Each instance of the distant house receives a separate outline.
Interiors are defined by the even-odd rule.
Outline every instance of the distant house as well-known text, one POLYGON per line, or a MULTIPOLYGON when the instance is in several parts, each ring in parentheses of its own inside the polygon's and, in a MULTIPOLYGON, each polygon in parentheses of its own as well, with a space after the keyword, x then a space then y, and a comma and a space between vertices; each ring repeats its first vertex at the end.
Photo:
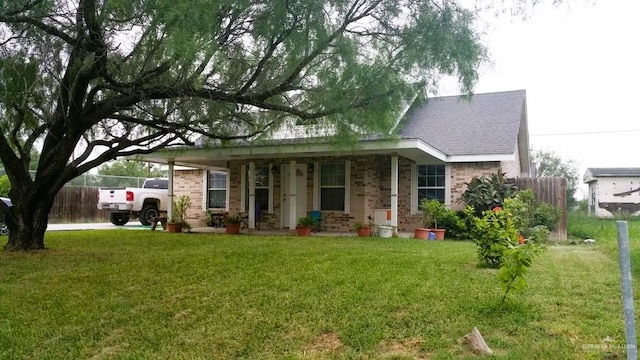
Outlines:
POLYGON ((584 175, 584 182, 588 184, 588 202, 589 214, 601 217, 610 217, 618 213, 640 215, 640 168, 588 168, 584 175))
POLYGON ((488 175, 501 171, 508 177, 530 177, 529 139, 525 90, 472 95, 469 100, 458 96, 437 97, 415 101, 398 119, 394 136, 382 134, 363 134, 355 146, 340 148, 327 144, 305 125, 289 124, 266 141, 255 143, 240 142, 222 147, 204 146, 175 150, 163 150, 145 156, 145 160, 177 166, 187 166, 193 169, 173 172, 175 195, 189 194, 194 204, 200 204, 190 217, 203 220, 204 210, 248 214, 251 228, 259 218, 261 229, 294 229, 298 218, 312 211, 320 211, 322 230, 348 232, 356 222, 366 222, 370 215, 378 223, 387 223, 403 231, 411 231, 423 218, 417 206, 422 198, 436 199, 457 210, 464 206, 458 201, 468 182, 475 176, 488 175))

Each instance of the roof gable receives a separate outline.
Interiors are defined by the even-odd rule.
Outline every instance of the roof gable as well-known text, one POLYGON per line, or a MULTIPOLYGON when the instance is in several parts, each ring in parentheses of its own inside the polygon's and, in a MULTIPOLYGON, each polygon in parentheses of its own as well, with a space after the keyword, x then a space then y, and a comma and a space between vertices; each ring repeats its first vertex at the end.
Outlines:
POLYGON ((522 123, 526 126, 526 111, 525 104, 526 94, 524 90, 477 94, 468 99, 458 96, 453 96, 430 98, 424 101, 416 101, 403 120, 399 125, 399 133, 401 137, 420 139, 448 155, 452 156, 461 155, 514 154, 516 148, 519 133, 522 123))

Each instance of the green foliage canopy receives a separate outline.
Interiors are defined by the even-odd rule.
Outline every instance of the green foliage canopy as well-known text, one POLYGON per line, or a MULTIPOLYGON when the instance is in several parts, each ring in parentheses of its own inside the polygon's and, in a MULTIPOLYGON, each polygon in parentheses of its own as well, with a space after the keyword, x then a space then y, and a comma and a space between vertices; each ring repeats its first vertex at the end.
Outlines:
POLYGON ((487 53, 474 27, 474 12, 461 7, 456 1, 392 0, 317 0, 303 1, 195 0, 191 1, 145 0, 14 0, 0 5, 0 159, 12 184, 10 195, 15 205, 7 219, 12 230, 7 249, 41 249, 48 215, 57 192, 66 183, 86 171, 119 157, 150 153, 162 148, 190 145, 203 138, 217 141, 252 140, 277 128, 290 118, 319 121, 336 130, 339 138, 352 138, 358 132, 388 133, 403 103, 428 85, 434 86, 442 74, 457 76, 463 91, 470 92, 487 53), (34 177, 28 174, 31 150, 37 147, 40 152, 34 177))
POLYGON ((161 177, 165 176, 158 166, 152 165, 144 162, 123 160, 119 160, 107 164, 103 164, 98 170, 98 175, 126 176, 131 177, 161 177))
POLYGON ((537 177, 564 177, 567 181, 567 208, 570 209, 577 205, 577 201, 575 197, 580 177, 579 178, 578 167, 574 160, 563 159, 558 155, 552 151, 546 150, 532 150, 533 161, 537 164, 537 177))

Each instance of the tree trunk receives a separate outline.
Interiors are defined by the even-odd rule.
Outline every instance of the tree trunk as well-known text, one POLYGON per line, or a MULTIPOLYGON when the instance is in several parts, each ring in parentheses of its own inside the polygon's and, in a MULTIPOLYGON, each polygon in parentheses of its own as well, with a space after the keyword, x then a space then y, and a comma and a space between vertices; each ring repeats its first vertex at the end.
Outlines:
POLYGON ((19 209, 14 205, 6 215, 5 220, 9 229, 9 239, 3 250, 8 252, 15 251, 29 251, 45 249, 44 240, 44 236, 48 223, 48 216, 53 204, 53 198, 27 204, 19 209))

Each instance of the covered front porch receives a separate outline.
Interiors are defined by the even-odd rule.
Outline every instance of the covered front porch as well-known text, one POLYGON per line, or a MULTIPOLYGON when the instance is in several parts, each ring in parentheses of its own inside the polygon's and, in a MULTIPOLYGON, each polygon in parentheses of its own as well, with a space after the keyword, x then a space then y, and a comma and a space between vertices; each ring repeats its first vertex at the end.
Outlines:
POLYGON ((248 229, 264 231, 294 230, 298 219, 309 215, 311 211, 319 212, 321 231, 325 233, 348 233, 353 231, 356 223, 373 222, 392 226, 399 231, 412 231, 419 221, 416 169, 416 164, 442 164, 445 156, 417 140, 390 140, 361 143, 355 148, 339 151, 325 144, 306 145, 264 146, 164 151, 146 156, 146 160, 168 164, 170 181, 170 199, 182 195, 190 195, 194 204, 203 204, 193 211, 189 219, 196 220, 196 226, 205 223, 205 213, 223 212, 247 215, 248 229), (215 172, 226 172, 226 197, 218 208, 211 200, 212 194, 216 191, 211 182, 215 172))

